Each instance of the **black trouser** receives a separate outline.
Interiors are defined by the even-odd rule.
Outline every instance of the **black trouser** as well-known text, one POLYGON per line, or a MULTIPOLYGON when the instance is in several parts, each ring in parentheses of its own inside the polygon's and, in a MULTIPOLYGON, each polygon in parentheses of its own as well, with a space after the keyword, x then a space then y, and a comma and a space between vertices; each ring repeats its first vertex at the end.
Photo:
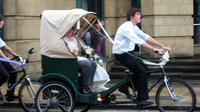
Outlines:
POLYGON ((148 70, 147 67, 143 62, 142 60, 135 56, 133 51, 129 51, 128 53, 124 53, 119 55, 117 54, 115 54, 115 58, 122 64, 127 67, 127 68, 133 72, 134 72, 133 78, 132 78, 135 88, 138 92, 138 94, 137 99, 139 100, 143 99, 141 100, 148 100, 149 96, 148 95, 148 72, 147 74, 148 70))
POLYGON ((94 76, 96 70, 96 66, 97 66, 95 61, 87 60, 79 60, 78 63, 79 72, 81 73, 80 82, 80 87, 84 87, 83 88, 90 86, 88 85, 92 85, 94 76))
MULTIPOLYGON (((11 74, 7 73, 11 71, 16 71, 9 63, 1 62, 0 63, 0 87, 4 82, 8 81, 7 80, 9 76, 8 84, 8 88, 12 86, 16 81, 17 77, 17 73, 9 73, 11 74)), ((14 95, 14 90, 16 89, 11 90, 13 91, 7 91, 7 95, 10 96, 10 95, 14 95)))

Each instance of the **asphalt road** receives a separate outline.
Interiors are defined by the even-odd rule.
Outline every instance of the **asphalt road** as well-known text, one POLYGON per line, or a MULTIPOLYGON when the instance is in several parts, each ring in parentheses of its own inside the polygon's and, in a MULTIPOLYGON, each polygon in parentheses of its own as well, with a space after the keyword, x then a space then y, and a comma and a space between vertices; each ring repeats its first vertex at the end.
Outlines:
MULTIPOLYGON (((124 102, 124 104, 122 103, 123 104, 119 104, 111 105, 113 104, 107 105, 100 105, 92 106, 88 112, 159 112, 159 111, 156 106, 152 106, 148 107, 138 108, 135 104, 131 104, 131 102, 124 102)), ((0 105, 0 112, 24 112, 24 111, 20 106, 19 104, 15 103, 8 103, 0 105)), ((75 108, 74 112, 80 112, 87 106, 83 105, 79 105, 79 106, 75 108)), ((173 110, 170 110, 166 112, 183 112, 179 110, 180 111, 173 110)), ((200 108, 196 108, 194 112, 200 112, 200 108)))

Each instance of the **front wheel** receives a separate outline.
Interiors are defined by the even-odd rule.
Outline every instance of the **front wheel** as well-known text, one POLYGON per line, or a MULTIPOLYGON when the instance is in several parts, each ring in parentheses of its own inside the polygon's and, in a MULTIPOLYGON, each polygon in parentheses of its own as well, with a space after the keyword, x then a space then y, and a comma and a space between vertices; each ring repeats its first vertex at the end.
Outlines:
POLYGON ((158 107, 161 112, 165 112, 167 110, 175 110, 185 112, 192 112, 194 110, 196 103, 196 96, 194 91, 191 86, 191 85, 183 80, 177 79, 169 79, 167 85, 170 88, 167 88, 165 83, 161 84, 157 91, 156 96, 156 103, 158 107))
POLYGON ((40 112, 59 112, 72 112, 74 107, 74 103, 73 94, 70 88, 66 85, 62 83, 58 82, 50 82, 48 83, 43 85, 38 91, 36 95, 35 104, 36 102, 37 111, 40 112))
POLYGON ((23 83, 21 84, 23 85, 21 85, 18 93, 20 105, 21 105, 25 112, 34 112, 36 111, 34 102, 35 100, 35 96, 37 91, 41 86, 41 84, 39 82, 35 81, 31 81, 32 85, 32 88, 30 84, 27 80, 23 83))

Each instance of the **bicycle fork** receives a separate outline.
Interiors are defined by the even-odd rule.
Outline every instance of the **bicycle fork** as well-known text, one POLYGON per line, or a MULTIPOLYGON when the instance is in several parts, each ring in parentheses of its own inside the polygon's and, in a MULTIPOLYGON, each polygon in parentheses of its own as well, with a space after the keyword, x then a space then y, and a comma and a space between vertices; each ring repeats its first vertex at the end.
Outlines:
POLYGON ((31 93, 29 88, 27 86, 27 89, 29 93, 34 100, 36 93, 34 89, 30 78, 28 77, 30 76, 26 76, 25 79, 26 79, 28 84, 30 85, 31 89, 32 93, 33 91, 33 96, 31 93))
POLYGON ((168 76, 164 76, 164 82, 167 88, 168 92, 169 93, 171 98, 175 101, 179 100, 178 99, 178 98, 175 94, 173 88, 171 88, 169 81, 167 77, 168 76))

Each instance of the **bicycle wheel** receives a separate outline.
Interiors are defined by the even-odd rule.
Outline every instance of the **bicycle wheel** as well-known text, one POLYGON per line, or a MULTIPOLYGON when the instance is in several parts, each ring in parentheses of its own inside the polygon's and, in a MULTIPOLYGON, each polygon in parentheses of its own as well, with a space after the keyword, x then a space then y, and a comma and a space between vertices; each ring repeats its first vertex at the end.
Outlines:
POLYGON ((25 81, 20 87, 18 94, 19 98, 20 105, 21 105, 23 109, 27 112, 35 112, 36 110, 34 102, 35 100, 35 96, 37 91, 41 86, 41 84, 40 83, 35 81, 32 81, 31 80, 34 91, 32 89, 29 83, 27 82, 29 81, 25 81))
POLYGON ((50 82, 48 83, 43 85, 38 91, 36 95, 35 104, 36 102, 37 111, 40 112, 59 112, 72 112, 74 107, 74 101, 72 92, 70 88, 66 85, 62 83, 56 82, 50 82))
POLYGON ((167 88, 165 84, 166 83, 161 84, 157 91, 156 96, 156 103, 158 107, 161 112, 165 112, 167 110, 172 110, 184 112, 192 112, 195 107, 196 103, 196 97, 195 93, 190 84, 182 80, 178 79, 170 79, 168 85, 170 89, 172 94, 174 94, 175 98, 173 99, 169 93, 167 88))

